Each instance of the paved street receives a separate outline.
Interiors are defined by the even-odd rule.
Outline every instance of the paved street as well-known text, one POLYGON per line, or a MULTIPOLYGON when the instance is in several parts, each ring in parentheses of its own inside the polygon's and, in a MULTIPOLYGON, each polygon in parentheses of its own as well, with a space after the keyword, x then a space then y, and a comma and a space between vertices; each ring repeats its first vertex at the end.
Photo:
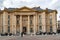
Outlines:
POLYGON ((60 35, 37 35, 37 36, 25 35, 24 37, 16 36, 3 36, 1 37, 0 35, 0 40, 60 40, 60 35))

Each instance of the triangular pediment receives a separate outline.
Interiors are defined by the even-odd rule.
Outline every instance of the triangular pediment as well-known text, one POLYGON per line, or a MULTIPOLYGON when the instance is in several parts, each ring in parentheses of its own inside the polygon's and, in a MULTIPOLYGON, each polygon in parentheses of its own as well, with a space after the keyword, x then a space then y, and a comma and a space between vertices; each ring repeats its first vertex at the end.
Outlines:
POLYGON ((30 8, 26 7, 25 7, 21 7, 23 8, 19 8, 18 11, 37 11, 30 8))

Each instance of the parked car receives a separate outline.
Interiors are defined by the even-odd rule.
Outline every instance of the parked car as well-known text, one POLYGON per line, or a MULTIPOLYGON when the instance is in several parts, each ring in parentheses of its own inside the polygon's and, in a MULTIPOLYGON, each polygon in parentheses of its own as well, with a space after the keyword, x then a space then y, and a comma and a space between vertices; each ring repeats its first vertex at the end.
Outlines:
POLYGON ((8 36, 8 33, 3 34, 6 36, 8 36))
POLYGON ((43 32, 43 35, 47 34, 47 32, 43 32))
POLYGON ((13 35, 11 34, 13 33, 9 33, 9 36, 13 35))
POLYGON ((40 31, 41 32, 36 32, 36 35, 42 35, 44 33, 40 31))
POLYGON ((1 33, 1 36, 5 36, 5 34, 3 33, 1 33))

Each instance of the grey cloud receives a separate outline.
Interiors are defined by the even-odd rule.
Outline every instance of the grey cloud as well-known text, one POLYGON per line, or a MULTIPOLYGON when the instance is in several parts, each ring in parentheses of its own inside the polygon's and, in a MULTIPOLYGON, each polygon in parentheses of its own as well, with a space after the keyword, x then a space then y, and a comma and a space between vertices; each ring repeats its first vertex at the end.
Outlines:
POLYGON ((58 0, 55 4, 51 5, 55 8, 54 9, 60 10, 60 0, 58 0))
POLYGON ((3 6, 3 1, 5 0, 0 0, 0 10, 3 6))

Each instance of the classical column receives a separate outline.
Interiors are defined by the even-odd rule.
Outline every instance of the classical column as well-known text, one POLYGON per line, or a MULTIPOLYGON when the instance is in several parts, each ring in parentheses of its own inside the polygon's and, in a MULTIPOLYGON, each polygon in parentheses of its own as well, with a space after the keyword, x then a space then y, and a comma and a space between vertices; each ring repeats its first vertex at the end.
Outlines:
POLYGON ((56 34, 57 30, 57 17, 56 19, 57 16, 55 12, 52 14, 52 26, 53 32, 55 32, 56 34))
POLYGON ((3 33, 5 33, 5 11, 3 14, 3 33))
POLYGON ((3 12, 2 17, 2 22, 3 26, 2 24, 3 28, 2 26, 3 30, 3 33, 9 32, 6 30, 8 30, 7 26, 8 28, 8 13, 7 12, 3 12))
POLYGON ((16 15, 15 17, 15 35, 16 33, 16 15))
POLYGON ((46 32, 46 15, 44 11, 41 16, 42 18, 42 32, 46 32))
POLYGON ((22 15, 20 15, 20 34, 22 31, 22 15))
POLYGON ((12 28, 13 30, 12 29, 13 34, 16 34, 16 17, 17 16, 13 15, 12 20, 12 28))
POLYGON ((2 16, 4 17, 2 18, 3 24, 3 33, 9 32, 8 31, 8 27, 7 29, 8 25, 8 13, 6 12, 4 12, 2 16))
POLYGON ((28 31, 27 29, 29 35, 30 33, 30 16, 28 14, 28 29, 27 27, 28 31))
POLYGON ((11 22, 10 23, 12 27, 12 34, 14 34, 14 30, 13 27, 14 29, 13 24, 13 20, 14 16, 13 18, 14 15, 11 15, 11 19, 10 20, 11 22))
POLYGON ((36 22, 35 19, 36 21, 35 17, 36 18, 34 14, 34 35, 36 32, 36 22))

